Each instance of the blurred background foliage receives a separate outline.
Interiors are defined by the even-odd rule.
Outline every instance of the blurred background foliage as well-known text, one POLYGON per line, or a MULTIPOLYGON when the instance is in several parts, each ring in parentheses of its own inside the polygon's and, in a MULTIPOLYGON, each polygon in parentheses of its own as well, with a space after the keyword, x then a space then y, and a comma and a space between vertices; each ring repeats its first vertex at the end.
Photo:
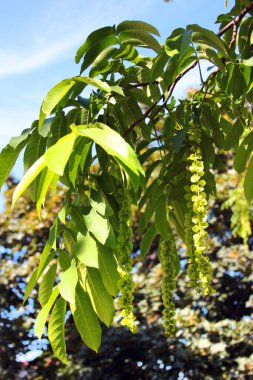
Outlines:
MULTIPOLYGON (((73 325, 72 318, 68 316, 66 336, 68 341, 69 355, 72 362, 71 367, 66 367, 53 357, 49 349, 46 332, 40 342, 33 334, 33 325, 39 306, 35 297, 29 298, 26 305, 21 304, 26 284, 32 271, 38 264, 40 254, 47 239, 49 228, 62 203, 65 189, 59 188, 56 195, 49 196, 40 221, 33 205, 24 195, 12 211, 10 206, 12 194, 16 184, 14 178, 9 178, 5 195, 6 208, 0 217, 0 288, 1 294, 0 305, 1 309, 0 330, 0 379, 68 379, 103 380, 145 379, 149 380, 172 379, 253 379, 253 297, 252 293, 253 275, 253 259, 252 255, 253 241, 251 230, 252 210, 243 204, 244 200, 240 193, 240 178, 230 167, 229 156, 220 155, 220 169, 216 172, 218 200, 210 200, 209 223, 209 252, 214 272, 213 282, 216 293, 211 297, 203 297, 195 294, 187 285, 188 280, 184 270, 180 272, 175 298, 177 310, 177 332, 173 339, 164 336, 161 318, 162 306, 160 289, 161 279, 161 270, 157 255, 158 240, 154 242, 150 252, 142 264, 138 256, 140 239, 137 232, 137 226, 140 215, 133 209, 135 239, 133 256, 135 257, 134 278, 137 284, 135 296, 135 313, 139 322, 139 332, 133 335, 119 324, 119 316, 116 314, 113 326, 104 330, 102 344, 99 353, 95 354, 82 343, 73 325)), ((184 244, 178 240, 182 270, 187 264, 184 244)))

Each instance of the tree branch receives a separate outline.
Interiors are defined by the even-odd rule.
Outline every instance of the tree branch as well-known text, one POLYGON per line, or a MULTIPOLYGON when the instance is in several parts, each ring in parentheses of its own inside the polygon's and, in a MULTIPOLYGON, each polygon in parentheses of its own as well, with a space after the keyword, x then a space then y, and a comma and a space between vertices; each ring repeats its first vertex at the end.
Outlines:
POLYGON ((229 45, 229 50, 231 49, 236 40, 237 34, 237 25, 234 21, 233 27, 233 31, 232 38, 229 45))
MULTIPOLYGON (((217 33, 220 38, 224 34, 230 29, 233 28, 233 35, 229 47, 230 48, 232 47, 236 39, 237 31, 237 26, 239 23, 248 12, 253 9, 253 1, 251 1, 251 4, 244 8, 236 18, 230 22, 217 33)), ((198 64, 198 60, 194 61, 186 68, 180 73, 177 76, 172 84, 168 88, 168 92, 166 98, 160 107, 154 112, 150 118, 152 119, 159 114, 159 113, 166 105, 173 92, 176 85, 181 78, 191 70, 198 64)), ((125 132, 123 136, 127 136, 135 127, 137 125, 150 115, 154 108, 158 105, 159 101, 163 98, 163 94, 160 99, 156 102, 137 120, 132 124, 129 127, 125 132)))
POLYGON ((234 26, 235 23, 236 27, 238 24, 242 19, 249 11, 253 9, 253 1, 251 1, 251 4, 244 8, 236 18, 230 22, 217 33, 218 36, 220 37, 228 30, 234 26))

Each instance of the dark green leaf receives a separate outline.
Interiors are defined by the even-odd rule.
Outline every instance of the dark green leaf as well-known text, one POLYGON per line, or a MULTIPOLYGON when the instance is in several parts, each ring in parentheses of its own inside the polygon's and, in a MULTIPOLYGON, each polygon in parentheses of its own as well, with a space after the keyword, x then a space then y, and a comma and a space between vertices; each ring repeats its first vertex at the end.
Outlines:
POLYGON ((48 337, 55 356, 63 363, 67 365, 70 365, 69 361, 67 360, 66 353, 65 337, 64 328, 66 309, 66 302, 63 298, 59 298, 56 302, 50 316, 48 327, 48 337))
POLYGON ((248 202, 250 203, 253 198, 253 158, 251 158, 245 177, 244 184, 244 190, 245 196, 248 202))
POLYGON ((119 290, 118 287, 119 275, 117 269, 117 264, 114 256, 112 251, 107 247, 103 246, 102 244, 98 244, 99 255, 98 256, 99 267, 99 271, 101 275, 103 283, 108 293, 115 297, 117 296, 119 290))
POLYGON ((147 230, 143 236, 141 241, 140 248, 142 258, 144 258, 149 251, 151 247, 153 241, 157 234, 157 231, 154 224, 152 224, 147 230))
POLYGON ((47 272, 44 276, 42 282, 41 282, 39 287, 38 298, 41 305, 42 306, 44 306, 48 301, 51 295, 53 287, 55 280, 57 266, 55 263, 47 272))

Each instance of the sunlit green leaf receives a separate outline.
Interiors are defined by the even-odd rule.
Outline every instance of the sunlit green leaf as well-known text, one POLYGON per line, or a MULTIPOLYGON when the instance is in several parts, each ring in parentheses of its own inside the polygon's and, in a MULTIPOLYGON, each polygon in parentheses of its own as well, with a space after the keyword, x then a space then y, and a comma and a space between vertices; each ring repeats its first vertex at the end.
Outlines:
POLYGON ((93 208, 84 212, 84 218, 87 228, 95 237, 100 243, 110 247, 115 247, 116 243, 114 233, 111 225, 110 224, 108 219, 98 214, 93 208))
POLYGON ((114 313, 114 308, 112 296, 107 293, 106 289, 103 284, 101 277, 98 270, 94 268, 88 267, 81 267, 80 269, 82 281, 86 290, 89 295, 91 302, 96 313, 101 321, 105 323, 108 328, 112 321, 114 313))
POLYGON ((69 158, 72 152, 75 141, 78 135, 74 132, 71 133, 63 137, 54 145, 49 148, 46 152, 44 156, 45 159, 45 163, 48 168, 55 173, 61 175, 63 175, 64 169, 69 158))
POLYGON ((85 126, 72 126, 72 129, 78 133, 83 136, 88 137, 93 140, 105 150, 109 154, 115 157, 127 172, 133 184, 136 186, 143 183, 144 173, 135 153, 127 142, 116 132, 107 126, 101 123, 97 123, 91 128, 85 128, 85 126))
POLYGON ((34 333, 40 340, 43 333, 44 327, 46 323, 48 315, 56 299, 59 294, 59 290, 57 285, 52 292, 50 297, 46 304, 43 307, 37 316, 34 328, 34 333))
POLYGON ((84 235, 80 233, 77 235, 77 242, 75 246, 75 253, 78 259, 84 264, 88 266, 97 268, 99 267, 98 260, 98 253, 97 246, 96 242, 91 235, 87 231, 86 235, 84 235))
POLYGON ((41 128, 44 121, 46 117, 47 116, 52 112, 55 107, 63 98, 75 84, 75 80, 65 79, 59 83, 50 90, 44 99, 41 108, 39 122, 39 128, 41 128))
POLYGON ((42 171, 45 166, 45 161, 44 156, 42 156, 33 164, 25 174, 16 188, 13 194, 13 198, 12 205, 14 205, 18 199, 33 181, 40 173, 42 171))
POLYGON ((76 261, 73 259, 71 262, 71 266, 59 276, 61 280, 58 285, 60 293, 63 299, 74 305, 75 303, 75 291, 78 280, 78 275, 76 265, 76 261))

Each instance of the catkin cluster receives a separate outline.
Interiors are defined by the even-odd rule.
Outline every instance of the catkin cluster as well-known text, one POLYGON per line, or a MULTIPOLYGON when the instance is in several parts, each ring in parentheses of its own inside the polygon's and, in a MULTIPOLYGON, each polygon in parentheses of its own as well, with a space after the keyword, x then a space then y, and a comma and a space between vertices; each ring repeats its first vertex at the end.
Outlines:
POLYGON ((211 281, 212 275, 212 270, 208 258, 203 254, 206 249, 206 243, 205 243, 207 235, 206 229, 208 225, 207 220, 207 212, 206 208, 207 204, 206 194, 204 190, 205 182, 203 179, 204 171, 204 166, 200 146, 201 139, 199 130, 193 126, 189 132, 189 141, 191 145, 190 149, 190 153, 187 159, 188 161, 189 184, 185 186, 185 197, 187 201, 187 206, 188 212, 185 217, 185 241, 187 248, 187 254, 189 258, 188 274, 191 280, 191 285, 205 294, 209 294, 212 293, 211 281))
POLYGON ((163 311, 163 315, 165 331, 166 334, 171 336, 174 335, 175 328, 176 324, 175 317, 175 305, 173 301, 173 291, 176 287, 176 283, 175 279, 176 275, 175 258, 177 254, 175 242, 173 234, 170 228, 168 232, 169 236, 167 240, 161 240, 159 250, 159 255, 161 263, 163 275, 162 280, 162 296, 164 308, 163 311))
POLYGON ((131 211, 131 199, 127 189, 124 189, 122 183, 118 182, 116 189, 116 196, 119 207, 118 219, 119 225, 119 232, 117 240, 118 271, 120 276, 119 284, 119 288, 121 295, 119 299, 119 305, 121 309, 121 315, 123 316, 122 325, 127 326, 134 333, 138 331, 135 321, 135 317, 133 313, 133 298, 134 284, 131 273, 132 271, 132 260, 131 253, 133 248, 133 244, 130 240, 133 234, 132 230, 131 211))

